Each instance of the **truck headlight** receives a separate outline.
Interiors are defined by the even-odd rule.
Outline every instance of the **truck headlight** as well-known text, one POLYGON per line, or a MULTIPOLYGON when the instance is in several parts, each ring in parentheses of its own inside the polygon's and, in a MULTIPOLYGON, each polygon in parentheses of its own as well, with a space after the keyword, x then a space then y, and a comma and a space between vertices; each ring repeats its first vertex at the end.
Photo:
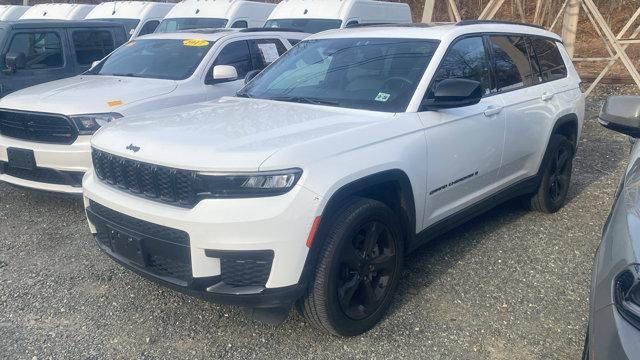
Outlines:
POLYGON ((284 194, 291 190, 296 184, 302 173, 301 169, 296 168, 281 171, 248 173, 200 173, 198 177, 201 181, 199 195, 204 197, 223 198, 252 197, 257 197, 274 196, 284 194))
POLYGON ((100 113, 96 114, 87 114, 75 115, 69 116, 74 122, 79 132, 79 135, 92 135, 101 127, 112 121, 117 119, 123 117, 123 115, 116 113, 100 113))
POLYGON ((614 280, 614 299, 616 307, 621 315, 628 321, 640 329, 640 265, 632 265, 620 273, 614 280))

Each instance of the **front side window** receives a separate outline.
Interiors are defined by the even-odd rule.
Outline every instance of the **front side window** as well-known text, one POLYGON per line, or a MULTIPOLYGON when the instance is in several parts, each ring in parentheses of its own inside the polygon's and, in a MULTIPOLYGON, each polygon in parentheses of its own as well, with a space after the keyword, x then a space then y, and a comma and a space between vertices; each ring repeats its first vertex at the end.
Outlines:
POLYGON ((78 30, 73 32, 72 39, 77 61, 79 65, 90 65, 95 61, 100 60, 113 51, 115 46, 111 32, 103 30, 78 30))
MULTIPOLYGON (((247 41, 237 41, 226 45, 220 52, 214 62, 214 65, 227 65, 234 66, 238 74, 238 78, 242 78, 246 76, 247 73, 253 69, 253 68, 250 50, 247 41)), ((212 75, 210 71, 208 75, 212 75)))
POLYGON ((155 32, 160 33, 166 33, 184 30, 208 28, 225 28, 227 24, 227 19, 209 18, 171 18, 169 19, 164 19, 157 28, 155 32))
POLYGON ((264 99, 315 104, 388 112, 405 112, 408 105, 438 45, 436 40, 375 38, 340 38, 303 41, 280 58, 268 69, 259 75, 241 91, 239 95, 264 99))
POLYGON ((129 42, 116 50, 97 66, 85 73, 89 75, 103 75, 162 79, 177 80, 182 80, 190 77, 211 48, 213 42, 202 40, 165 39, 138 39, 129 42))
POLYGON ((145 23, 141 29, 138 35, 139 36, 150 34, 154 32, 158 26, 160 22, 157 20, 150 20, 145 23))
POLYGON ((483 38, 480 36, 461 39, 454 43, 447 52, 433 78, 427 97, 430 97, 437 86, 442 80, 454 78, 471 80, 480 82, 485 94, 489 94, 492 89, 490 73, 490 65, 485 48, 483 38))
POLYGON ((9 48, 8 53, 18 54, 22 52, 25 56, 25 69, 37 69, 58 68, 64 66, 64 59, 60 36, 54 32, 30 32, 28 33, 19 33, 14 35, 9 48))
POLYGON ((567 76, 567 69, 556 43, 548 39, 533 37, 531 39, 532 47, 537 57, 543 81, 551 81, 564 78, 567 76))
POLYGON ((342 22, 341 20, 327 19, 272 19, 267 21, 264 27, 269 28, 278 28, 299 30, 305 33, 315 33, 332 29, 340 29, 342 22))
POLYGON ((261 70, 265 68, 279 58, 283 54, 286 52, 286 48, 281 41, 274 39, 258 39, 250 41, 254 46, 255 52, 257 53, 256 70, 261 70))
POLYGON ((494 57, 497 87, 499 91, 507 91, 533 85, 537 75, 533 75, 526 47, 525 37, 521 36, 491 36, 490 40, 494 57))

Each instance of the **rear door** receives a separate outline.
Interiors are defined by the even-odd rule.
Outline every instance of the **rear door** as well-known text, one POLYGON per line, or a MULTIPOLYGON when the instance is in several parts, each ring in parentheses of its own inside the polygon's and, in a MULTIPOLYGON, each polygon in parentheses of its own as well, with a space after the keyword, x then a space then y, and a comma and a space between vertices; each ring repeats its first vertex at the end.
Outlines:
POLYGON ((506 184, 511 184, 537 174, 540 151, 546 147, 542 142, 547 138, 549 123, 553 120, 554 110, 550 102, 553 96, 544 82, 528 36, 520 35, 489 35, 496 76, 497 89, 505 105, 504 110, 506 118, 505 148, 501 170, 499 176, 499 182, 506 184))
POLYGON ((502 99, 495 94, 491 73, 490 59, 487 50, 487 43, 481 34, 457 39, 449 48, 438 68, 425 96, 427 100, 439 82, 445 79, 458 78, 473 80, 481 83, 485 94, 480 103, 471 106, 433 111, 421 111, 419 115, 424 127, 427 144, 427 180, 428 186, 426 203, 425 226, 429 226, 476 203, 494 192, 496 187, 496 178, 500 168, 504 142, 505 122, 502 99))
POLYGON ((62 29, 18 29, 7 35, 8 39, 2 53, 3 58, 8 54, 24 54, 25 60, 25 67, 17 69, 13 74, 4 73, 3 94, 34 85, 67 77, 73 76, 73 63, 66 45, 66 32, 62 29))

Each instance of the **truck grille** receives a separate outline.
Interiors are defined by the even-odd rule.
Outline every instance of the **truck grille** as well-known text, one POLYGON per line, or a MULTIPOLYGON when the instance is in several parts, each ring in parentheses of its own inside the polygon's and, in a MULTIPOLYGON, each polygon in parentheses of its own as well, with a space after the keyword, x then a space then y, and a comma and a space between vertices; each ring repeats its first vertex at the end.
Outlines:
POLYGON ((78 135, 75 127, 69 119, 63 115, 0 110, 0 134, 9 137, 37 142, 59 144, 71 144, 76 140, 78 135))
POLYGON ((94 170, 100 180, 119 189, 148 199, 190 208, 195 205, 198 200, 197 192, 198 186, 198 180, 197 173, 193 171, 181 170, 149 164, 113 155, 93 148, 92 153, 94 170))

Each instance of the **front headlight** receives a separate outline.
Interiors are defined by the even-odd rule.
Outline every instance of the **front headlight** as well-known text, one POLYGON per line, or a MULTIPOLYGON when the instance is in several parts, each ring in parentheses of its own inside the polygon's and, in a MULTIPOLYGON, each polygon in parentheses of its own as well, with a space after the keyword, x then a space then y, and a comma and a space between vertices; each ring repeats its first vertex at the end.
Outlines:
POLYGON ((211 173, 200 173, 198 177, 201 183, 199 195, 204 197, 217 198, 257 197, 274 196, 284 194, 291 190, 295 185, 299 179, 302 173, 301 169, 296 168, 286 170, 270 172, 244 173, 233 173, 229 174, 211 173))
POLYGON ((79 135, 92 135, 101 127, 112 121, 117 119, 123 117, 123 115, 116 113, 100 113, 96 114, 87 114, 75 115, 69 116, 74 122, 79 132, 79 135))
POLYGON ((640 265, 632 265, 620 273, 614 280, 614 299, 616 307, 622 316, 628 321, 640 329, 640 265))

